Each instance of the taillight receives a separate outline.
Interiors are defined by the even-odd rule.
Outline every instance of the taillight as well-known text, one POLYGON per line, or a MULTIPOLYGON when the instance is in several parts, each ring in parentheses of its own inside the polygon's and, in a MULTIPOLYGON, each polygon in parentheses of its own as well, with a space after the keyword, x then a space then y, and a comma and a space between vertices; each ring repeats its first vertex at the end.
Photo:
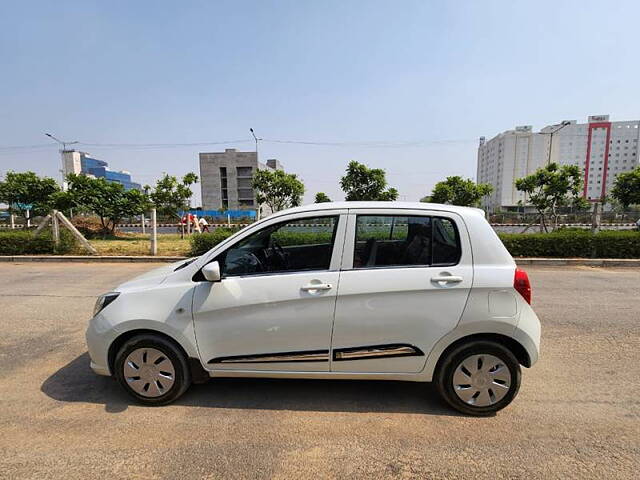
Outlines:
POLYGON ((529 279, 526 271, 516 268, 515 272, 514 281, 514 288, 520 293, 527 303, 531 304, 531 287, 529 279))

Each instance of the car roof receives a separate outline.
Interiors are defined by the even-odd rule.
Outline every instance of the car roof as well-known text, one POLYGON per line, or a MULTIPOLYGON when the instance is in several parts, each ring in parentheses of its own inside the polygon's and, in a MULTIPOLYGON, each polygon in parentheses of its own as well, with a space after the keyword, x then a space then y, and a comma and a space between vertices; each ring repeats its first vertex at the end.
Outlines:
POLYGON ((476 215, 481 214, 484 218, 484 211, 477 208, 456 206, 452 205, 420 202, 403 202, 381 201, 345 201, 341 202, 330 202, 310 204, 279 211, 270 216, 278 216, 296 213, 349 209, 351 210, 360 209, 399 209, 424 210, 450 212, 458 213, 462 216, 466 216, 471 214, 476 215))

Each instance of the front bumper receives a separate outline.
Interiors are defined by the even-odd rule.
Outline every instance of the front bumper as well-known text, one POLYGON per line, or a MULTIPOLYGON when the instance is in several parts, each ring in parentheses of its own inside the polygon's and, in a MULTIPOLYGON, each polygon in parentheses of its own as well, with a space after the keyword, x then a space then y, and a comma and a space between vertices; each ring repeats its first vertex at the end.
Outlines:
POLYGON ((95 373, 100 375, 111 376, 109 367, 108 352, 109 346, 118 334, 114 331, 109 329, 101 328, 102 322, 101 314, 97 314, 89 323, 85 336, 89 355, 91 359, 90 366, 95 373))

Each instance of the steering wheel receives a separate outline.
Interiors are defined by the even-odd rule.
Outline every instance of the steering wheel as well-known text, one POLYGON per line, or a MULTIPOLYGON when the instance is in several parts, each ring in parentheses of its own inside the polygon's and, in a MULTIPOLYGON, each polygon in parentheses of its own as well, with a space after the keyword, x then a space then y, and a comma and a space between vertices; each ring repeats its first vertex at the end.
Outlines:
POLYGON ((279 263, 280 263, 282 268, 288 268, 287 254, 282 247, 276 240, 272 238, 271 243, 272 248, 278 258, 279 263))

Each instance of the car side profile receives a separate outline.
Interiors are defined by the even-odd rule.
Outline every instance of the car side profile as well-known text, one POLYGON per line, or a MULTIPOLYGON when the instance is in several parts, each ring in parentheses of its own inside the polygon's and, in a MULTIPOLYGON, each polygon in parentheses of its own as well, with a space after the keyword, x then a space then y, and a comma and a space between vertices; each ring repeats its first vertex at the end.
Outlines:
POLYGON ((92 369, 98 374, 114 376, 128 393, 146 405, 168 404, 182 395, 192 382, 203 382, 213 377, 256 377, 388 380, 434 382, 443 399, 454 409, 472 415, 488 415, 509 405, 519 390, 522 366, 531 367, 539 358, 540 322, 530 306, 531 291, 527 274, 520 270, 479 209, 423 203, 370 202, 320 203, 278 212, 237 232, 202 256, 152 270, 99 297, 86 334, 92 369))

